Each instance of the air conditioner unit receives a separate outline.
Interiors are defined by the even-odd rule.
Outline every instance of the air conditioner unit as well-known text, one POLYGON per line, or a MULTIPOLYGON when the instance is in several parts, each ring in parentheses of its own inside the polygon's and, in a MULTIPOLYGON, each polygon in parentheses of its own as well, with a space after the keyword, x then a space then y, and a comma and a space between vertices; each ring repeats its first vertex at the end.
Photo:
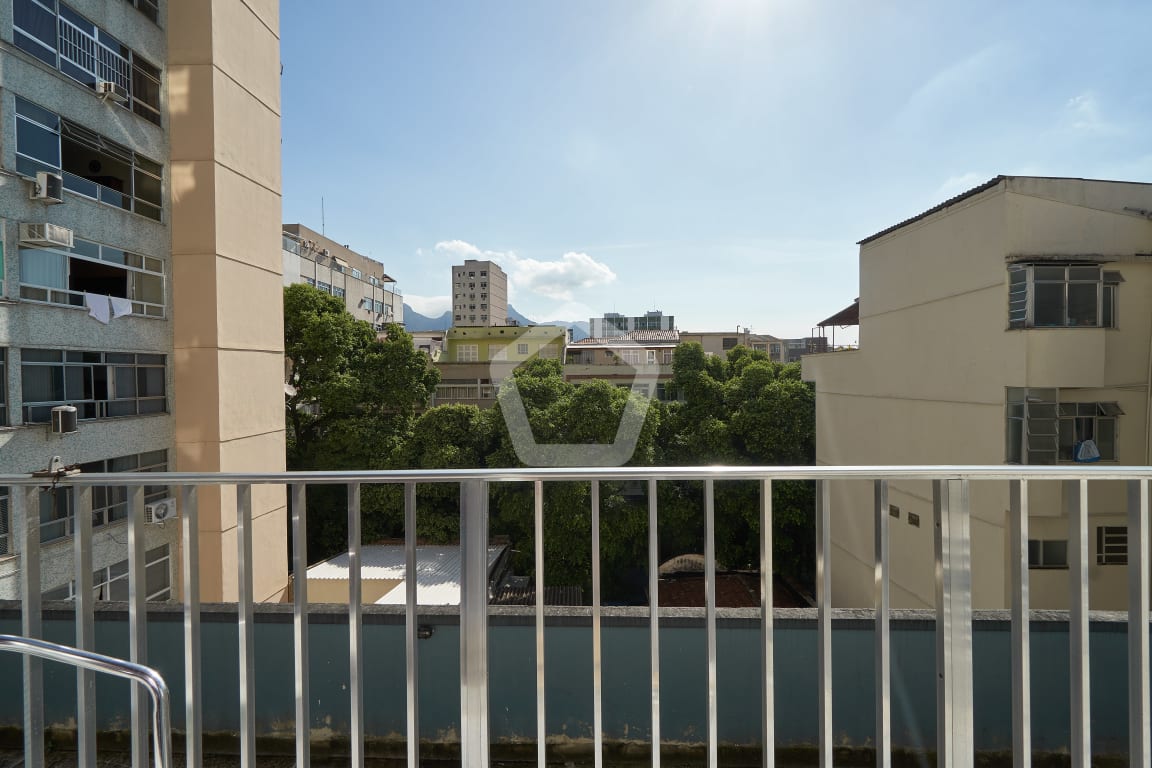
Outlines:
POLYGON ((177 510, 175 498, 169 497, 145 505, 145 512, 146 522, 151 523, 161 523, 177 518, 177 510))
POLYGON ((63 195, 62 176, 58 174, 40 171, 36 173, 35 181, 30 194, 30 199, 42 201, 48 203, 64 203, 63 195))
POLYGON ((19 239, 21 244, 34 246, 72 248, 74 244, 73 231, 60 225, 49 223, 21 223, 19 229, 19 239))
POLYGON ((96 84, 96 89, 98 94, 102 99, 119 103, 126 103, 129 98, 129 93, 123 85, 112 81, 98 80, 96 84))

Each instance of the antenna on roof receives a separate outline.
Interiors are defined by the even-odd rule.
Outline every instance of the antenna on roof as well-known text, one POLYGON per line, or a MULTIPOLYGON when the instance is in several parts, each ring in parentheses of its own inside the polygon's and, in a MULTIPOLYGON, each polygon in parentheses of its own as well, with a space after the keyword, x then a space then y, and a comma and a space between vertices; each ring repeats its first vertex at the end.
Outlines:
POLYGON ((322 231, 322 235, 326 235, 325 228, 325 203, 323 195, 321 198, 321 217, 322 231))

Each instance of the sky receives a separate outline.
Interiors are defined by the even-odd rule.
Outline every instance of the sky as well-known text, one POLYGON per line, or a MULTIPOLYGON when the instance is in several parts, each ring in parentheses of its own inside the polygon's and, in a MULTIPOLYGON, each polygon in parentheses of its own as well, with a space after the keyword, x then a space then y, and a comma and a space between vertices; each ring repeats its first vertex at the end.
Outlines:
POLYGON ((1152 182, 1152 89, 1146 57, 1152 2, 983 2, 943 3, 836 0, 480 0, 431 2, 380 0, 282 0, 283 220, 307 225, 383 263, 414 310, 436 316, 450 307, 450 266, 465 258, 492 258, 510 274, 510 303, 534 321, 583 320, 611 311, 634 316, 656 308, 674 316, 680 331, 745 329, 782 337, 799 337, 858 297, 858 241, 999 174, 1087 177, 1152 182))

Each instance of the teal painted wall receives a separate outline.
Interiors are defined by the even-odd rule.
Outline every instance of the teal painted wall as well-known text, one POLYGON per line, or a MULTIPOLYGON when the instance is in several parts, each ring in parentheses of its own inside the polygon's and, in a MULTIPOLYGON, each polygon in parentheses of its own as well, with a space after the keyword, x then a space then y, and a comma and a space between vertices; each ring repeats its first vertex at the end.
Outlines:
MULTIPOLYGON (((646 741, 650 736, 649 639, 646 619, 605 617, 602 635, 605 738, 646 741)), ((493 741, 535 738, 535 638, 530 616, 493 616, 490 620, 490 713, 493 741)), ((701 619, 677 617, 661 627, 662 734, 665 741, 699 743, 706 739, 706 639, 701 619)), ((930 747, 935 743, 935 634, 931 620, 892 621, 892 727, 895 746, 930 747)), ((552 618, 546 632, 546 696, 549 733, 583 740, 592 738, 592 665, 590 621, 584 616, 552 618)), ((721 619, 718 631, 718 700, 720 741, 735 744, 759 743, 760 691, 759 631, 756 619, 721 619)), ((779 744, 813 744, 817 741, 816 623, 807 619, 778 619, 775 635, 776 733, 779 744)), ((869 621, 851 619, 836 622, 833 638, 833 718, 836 744, 870 744, 873 731, 873 636, 869 621)), ((403 615, 369 613, 364 626, 364 686, 366 729, 371 736, 401 735, 406 730, 403 615)), ((1091 649, 1093 752, 1123 753, 1127 744, 1127 636, 1124 622, 1103 621, 1092 624, 1091 649)), ((975 725, 979 750, 1011 748, 1010 633, 1005 620, 982 620, 974 627, 975 725)), ((421 736, 454 741, 459 731, 459 634, 453 615, 425 616, 434 636, 419 641, 421 736)), ((1068 641, 1066 627, 1059 621, 1032 622, 1033 742, 1037 750, 1058 750, 1068 745, 1068 641)), ((258 613, 256 633, 257 728, 262 733, 292 733, 294 696, 291 614, 276 610, 258 613)), ((312 726, 342 732, 348 731, 348 628, 342 616, 325 608, 310 624, 312 726)), ((205 615, 202 625, 205 731, 235 732, 239 723, 237 631, 234 614, 226 610, 205 615)), ((179 611, 166 607, 149 621, 149 659, 171 685, 176 729, 183 725, 182 626, 179 611)), ((46 723, 66 723, 74 717, 74 672, 57 664, 45 663, 46 723)), ((21 723, 19 657, 0 653, 0 726, 21 723)), ((125 728, 128 704, 126 682, 99 678, 98 713, 101 728, 125 728)), ((101 610, 96 621, 97 651, 127 657, 129 628, 123 610, 101 610)), ((73 636, 70 613, 49 611, 44 622, 46 639, 68 644, 73 636)), ((0 632, 19 633, 18 613, 0 611, 0 632)))

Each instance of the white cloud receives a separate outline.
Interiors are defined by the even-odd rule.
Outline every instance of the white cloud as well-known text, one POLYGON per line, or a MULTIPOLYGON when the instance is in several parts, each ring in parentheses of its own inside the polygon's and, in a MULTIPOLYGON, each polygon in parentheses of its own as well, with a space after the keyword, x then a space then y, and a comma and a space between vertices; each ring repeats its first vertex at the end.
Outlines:
POLYGON ((520 257, 512 251, 488 251, 462 240, 439 241, 434 248, 439 252, 451 254, 458 258, 490 260, 500 265, 509 276, 510 294, 515 289, 546 298, 572 303, 576 291, 610 284, 616 280, 616 273, 605 264, 582 252, 568 252, 555 260, 542 260, 520 257))
POLYGON ((1099 102, 1093 92, 1085 92, 1068 100, 1065 105, 1065 121, 1074 130, 1087 133, 1104 134, 1117 132, 1118 127, 1103 117, 1099 102))
POLYGON ((406 294, 403 301, 416 312, 427 317, 438 317, 451 309, 451 297, 446 295, 442 296, 421 296, 406 294))
POLYGON ((573 301, 575 291, 609 284, 616 280, 616 274, 605 264, 597 261, 585 253, 569 252, 556 261, 541 261, 534 259, 521 259, 511 254, 510 279, 518 288, 549 298, 564 301, 573 301))
POLYGON ((483 252, 474 245, 461 240, 442 241, 435 244, 435 251, 450 253, 455 256, 474 259, 483 257, 487 254, 496 255, 500 255, 496 252, 483 252))

